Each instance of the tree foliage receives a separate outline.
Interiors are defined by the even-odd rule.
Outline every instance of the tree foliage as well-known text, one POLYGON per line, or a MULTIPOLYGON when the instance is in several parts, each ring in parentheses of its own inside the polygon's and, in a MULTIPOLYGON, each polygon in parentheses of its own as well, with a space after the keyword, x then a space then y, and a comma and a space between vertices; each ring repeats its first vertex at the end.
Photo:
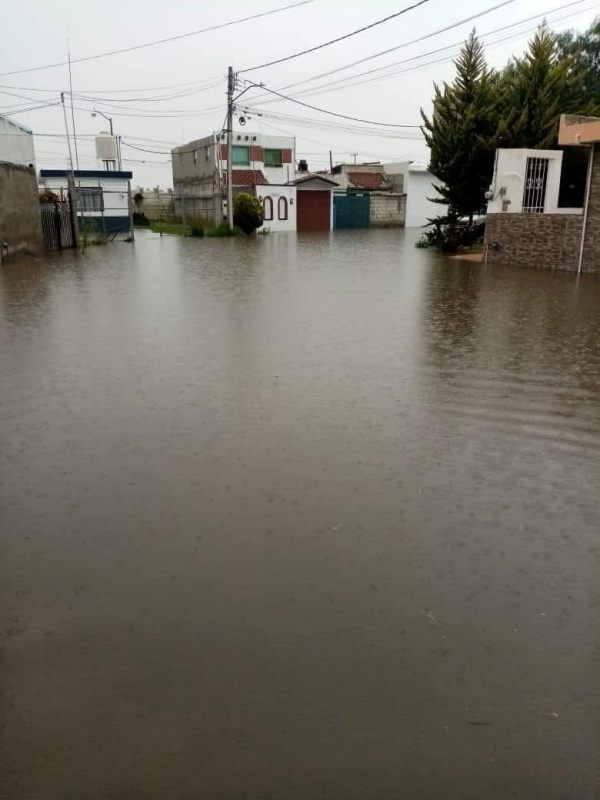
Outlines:
POLYGON ((501 147, 541 148, 545 149, 556 145, 559 118, 562 113, 592 113, 593 107, 586 96, 583 70, 574 55, 561 55, 556 38, 544 22, 533 37, 524 56, 513 60, 503 71, 500 84, 500 105, 501 115, 498 126, 498 140, 501 147))
POLYGON ((239 193, 234 200, 234 224, 248 236, 263 224, 264 216, 263 208, 258 198, 248 193, 239 193))
POLYGON ((496 131, 498 126, 497 93, 497 76, 487 68, 482 45, 473 31, 465 43, 455 64, 457 72, 454 83, 434 86, 433 112, 430 119, 422 110, 423 125, 422 129, 431 153, 429 169, 440 182, 436 188, 451 215, 470 217, 484 206, 484 195, 491 182, 496 131))
POLYGON ((583 73, 584 92, 589 101, 600 107, 600 18, 596 18, 588 30, 581 34, 577 34, 572 31, 567 31, 556 36, 558 53, 561 58, 572 57, 583 73))

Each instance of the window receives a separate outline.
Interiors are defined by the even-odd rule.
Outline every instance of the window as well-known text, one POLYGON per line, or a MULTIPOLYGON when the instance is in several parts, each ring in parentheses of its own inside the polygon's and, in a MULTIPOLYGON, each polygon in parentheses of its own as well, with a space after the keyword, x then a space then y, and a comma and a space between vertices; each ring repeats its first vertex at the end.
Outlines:
POLYGON ((79 189, 78 211, 104 211, 103 192, 102 188, 98 187, 85 187, 79 189))
POLYGON ((249 165, 249 146, 243 146, 233 145, 232 148, 232 164, 237 165, 249 165))
POLYGON ((282 161, 282 149, 264 149, 264 162, 265 166, 272 167, 281 167, 283 162, 282 161))
POLYGON ((193 150, 193 161, 194 165, 196 165, 198 160, 198 152, 197 150, 193 150))
POLYGON ((278 220, 288 220, 288 205, 286 197, 280 197, 278 201, 278 220))
POLYGON ((269 221, 273 220, 273 203, 271 197, 266 197, 263 199, 264 213, 264 220, 269 221))
POLYGON ((522 208, 523 212, 528 213, 543 213, 545 205, 547 177, 549 160, 545 158, 527 158, 525 184, 522 208))
POLYGON ((209 161, 210 159, 210 146, 206 146, 205 151, 205 161, 209 161))

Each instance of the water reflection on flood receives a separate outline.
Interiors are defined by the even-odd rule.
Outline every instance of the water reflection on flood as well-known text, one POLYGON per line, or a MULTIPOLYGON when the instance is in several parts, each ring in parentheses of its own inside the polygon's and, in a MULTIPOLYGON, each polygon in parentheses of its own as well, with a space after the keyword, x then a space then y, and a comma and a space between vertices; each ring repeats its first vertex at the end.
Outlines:
POLYGON ((0 763, 6 800, 85 798, 445 798, 597 798, 600 638, 598 630, 600 437, 600 280, 456 263, 412 246, 411 234, 371 231, 309 237, 280 235, 250 240, 185 240, 141 234, 134 248, 122 243, 44 262, 4 264, 0 270, 1 478, 0 604, 0 763))

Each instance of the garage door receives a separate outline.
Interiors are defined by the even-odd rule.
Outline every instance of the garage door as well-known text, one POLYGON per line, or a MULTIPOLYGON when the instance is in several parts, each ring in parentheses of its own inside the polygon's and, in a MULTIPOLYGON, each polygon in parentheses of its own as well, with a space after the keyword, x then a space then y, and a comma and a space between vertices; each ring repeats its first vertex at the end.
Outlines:
POLYGON ((321 191, 299 190, 297 193, 297 229, 299 232, 318 231, 330 231, 330 215, 331 191, 321 191))

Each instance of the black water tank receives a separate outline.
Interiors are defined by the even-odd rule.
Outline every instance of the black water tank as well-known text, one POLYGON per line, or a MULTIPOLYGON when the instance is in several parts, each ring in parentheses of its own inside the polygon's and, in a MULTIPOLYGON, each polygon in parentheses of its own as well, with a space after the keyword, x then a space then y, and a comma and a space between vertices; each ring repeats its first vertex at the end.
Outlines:
POLYGON ((308 172, 308 165, 306 160, 305 159, 301 159, 298 163, 298 171, 301 172, 308 172))

